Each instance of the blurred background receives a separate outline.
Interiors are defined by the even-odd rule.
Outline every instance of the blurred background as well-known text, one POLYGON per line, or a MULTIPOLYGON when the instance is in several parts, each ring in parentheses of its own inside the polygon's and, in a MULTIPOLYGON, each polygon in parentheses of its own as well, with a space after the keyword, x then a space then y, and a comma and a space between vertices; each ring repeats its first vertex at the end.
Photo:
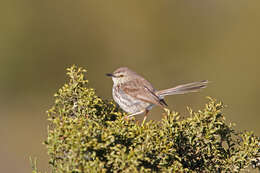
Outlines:
MULTIPOLYGON (((181 112, 183 116, 187 115, 186 107, 188 106, 195 110, 202 109, 207 101, 206 96, 210 96, 222 101, 228 106, 225 110, 227 121, 236 123, 236 128, 240 130, 251 130, 260 136, 259 93, 260 81, 260 32, 260 1, 233 0, 228 1, 222 0, 179 1, 175 0, 155 1, 147 0, 142 1, 134 0, 129 1, 83 0, 70 1, 51 0, 39 1, 29 0, 21 1, 17 0, 1 2, 0 11, 0 109, 0 163, 1 172, 9 172, 16 173, 30 172, 29 156, 38 158, 40 171, 48 170, 48 158, 45 147, 42 143, 46 137, 47 116, 45 112, 50 108, 53 102, 53 95, 66 81, 65 69, 73 64, 84 67, 88 70, 87 77, 90 82, 90 86, 95 88, 99 96, 106 99, 112 98, 111 92, 112 80, 103 74, 110 72, 121 66, 127 66, 146 77, 158 90, 189 82, 207 79, 213 82, 200 93, 194 93, 169 97, 166 100, 170 108, 176 111, 181 112)), ((154 108, 149 118, 159 120, 162 111, 158 108, 154 108)), ((142 115, 136 118, 142 119, 142 115)))

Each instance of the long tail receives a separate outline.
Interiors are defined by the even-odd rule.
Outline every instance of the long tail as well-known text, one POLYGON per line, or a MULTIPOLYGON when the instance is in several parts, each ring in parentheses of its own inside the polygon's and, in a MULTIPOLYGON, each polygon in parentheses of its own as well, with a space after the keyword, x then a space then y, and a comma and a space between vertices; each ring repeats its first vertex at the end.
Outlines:
POLYGON ((205 88, 207 87, 208 81, 206 80, 202 80, 204 81, 190 83, 176 86, 176 87, 163 90, 157 91, 156 94, 163 98, 163 97, 168 95, 183 94, 191 92, 198 92, 200 89, 205 88))

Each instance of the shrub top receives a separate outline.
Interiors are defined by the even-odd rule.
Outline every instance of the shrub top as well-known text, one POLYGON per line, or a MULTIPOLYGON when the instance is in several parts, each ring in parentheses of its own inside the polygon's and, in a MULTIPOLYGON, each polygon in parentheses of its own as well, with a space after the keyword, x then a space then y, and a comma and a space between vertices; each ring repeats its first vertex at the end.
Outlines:
MULTIPOLYGON (((238 172, 243 169, 247 169, 253 160, 259 156, 260 152, 259 146, 260 140, 251 132, 241 132, 235 131, 232 124, 226 124, 224 116, 222 112, 224 107, 222 103, 210 98, 204 109, 196 112, 189 109, 190 116, 180 121, 178 113, 168 110, 164 114, 162 121, 150 121, 143 125, 138 124, 135 120, 124 120, 125 114, 118 108, 112 100, 103 100, 95 94, 95 90, 89 87, 84 75, 86 70, 72 66, 68 71, 69 81, 54 95, 55 99, 54 105, 48 112, 49 127, 48 128, 48 136, 45 142, 47 148, 52 172, 65 172, 72 173, 95 172, 238 172)), ((35 167, 34 172, 38 172, 35 167)))

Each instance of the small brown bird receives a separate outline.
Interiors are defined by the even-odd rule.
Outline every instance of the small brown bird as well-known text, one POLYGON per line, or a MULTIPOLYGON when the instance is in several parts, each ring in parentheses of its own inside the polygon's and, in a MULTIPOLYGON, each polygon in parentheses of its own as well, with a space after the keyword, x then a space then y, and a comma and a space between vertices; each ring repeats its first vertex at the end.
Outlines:
POLYGON ((145 113, 145 116, 143 122, 144 123, 147 117, 148 112, 152 109, 153 106, 157 105, 163 108, 167 106, 166 102, 164 101, 164 97, 168 95, 183 94, 191 92, 196 92, 203 88, 207 86, 208 80, 202 80, 204 81, 190 83, 163 90, 158 91, 154 89, 150 82, 149 82, 141 76, 135 72, 126 67, 120 67, 112 73, 106 75, 112 77, 113 82, 113 86, 112 90, 113 98, 118 105, 125 111, 129 114, 128 118, 129 117, 140 114, 145 113))

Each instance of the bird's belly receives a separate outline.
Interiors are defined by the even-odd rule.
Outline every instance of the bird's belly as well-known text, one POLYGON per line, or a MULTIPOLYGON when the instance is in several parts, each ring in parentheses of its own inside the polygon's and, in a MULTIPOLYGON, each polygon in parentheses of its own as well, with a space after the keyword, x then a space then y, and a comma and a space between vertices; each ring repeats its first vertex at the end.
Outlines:
POLYGON ((120 91, 117 93, 113 91, 113 98, 118 105, 126 112, 132 114, 139 112, 145 109, 146 109, 150 110, 153 106, 153 104, 147 103, 130 96, 131 95, 126 94, 122 91, 120 91))

